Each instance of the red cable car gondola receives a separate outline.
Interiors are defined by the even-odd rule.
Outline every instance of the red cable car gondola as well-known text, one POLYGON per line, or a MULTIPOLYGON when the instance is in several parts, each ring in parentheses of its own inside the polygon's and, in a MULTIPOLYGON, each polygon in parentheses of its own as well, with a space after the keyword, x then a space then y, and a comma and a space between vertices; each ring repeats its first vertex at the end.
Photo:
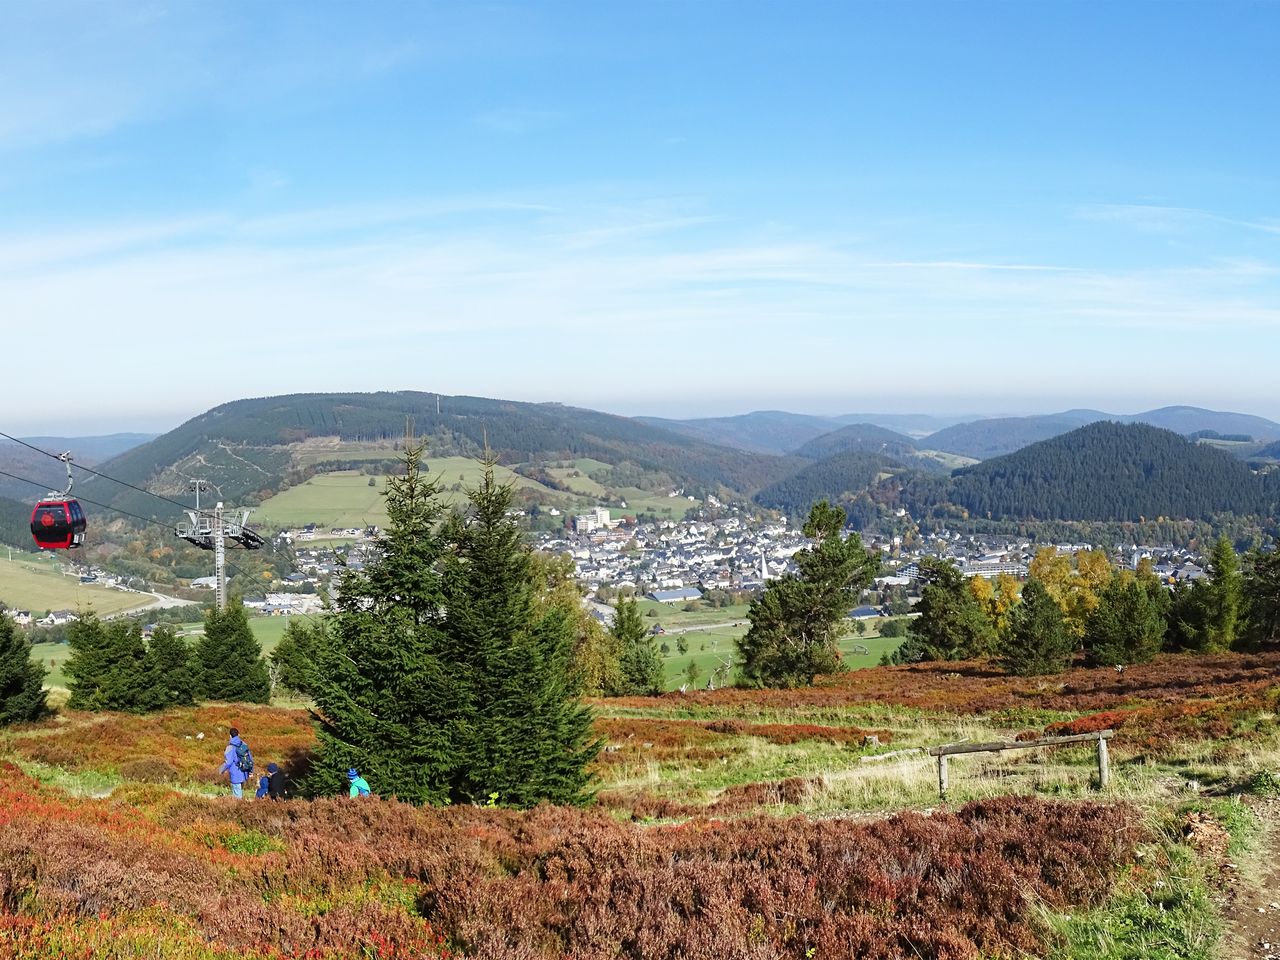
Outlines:
POLYGON ((52 492, 36 504, 31 515, 30 529, 36 545, 43 549, 68 549, 78 547, 83 543, 86 529, 86 519, 78 500, 68 497, 73 483, 70 466, 71 456, 65 452, 59 459, 66 465, 68 480, 66 489, 62 493, 52 492))

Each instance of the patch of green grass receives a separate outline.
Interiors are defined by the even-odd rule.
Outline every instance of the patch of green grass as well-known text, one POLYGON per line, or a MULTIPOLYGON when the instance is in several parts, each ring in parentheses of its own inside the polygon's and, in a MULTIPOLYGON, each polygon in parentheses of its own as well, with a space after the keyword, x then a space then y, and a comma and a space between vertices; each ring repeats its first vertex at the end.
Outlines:
POLYGON ((242 831, 229 834, 221 838, 221 845, 230 853, 254 856, 272 852, 282 852, 285 848, 284 844, 270 836, 255 830, 247 829, 242 831))
POLYGON ((1071 915, 1046 915, 1057 942, 1049 957, 1053 960, 1213 960, 1222 933, 1204 870, 1188 847, 1168 842, 1159 850, 1149 853, 1148 860, 1163 861, 1163 865, 1142 878, 1132 876, 1123 882, 1122 890, 1097 909, 1071 915))
POLYGON ((54 787, 74 796, 105 797, 123 782, 117 773, 85 768, 80 771, 68 771, 58 767, 38 762, 14 758, 9 758, 26 774, 42 784, 54 787))
MULTIPOLYGON (((313 522, 325 530, 335 527, 385 526, 387 522, 385 503, 386 477, 365 475, 356 470, 317 474, 305 482, 271 497, 255 510, 254 521, 261 526, 296 528, 313 522)), ((465 489, 476 486, 483 475, 483 465, 478 461, 460 457, 432 457, 428 455, 426 460, 430 476, 441 484, 444 502, 459 502, 465 499, 465 489), (460 484, 463 490, 452 490, 454 484, 460 484)), ((517 474, 507 467, 499 466, 495 468, 496 479, 501 483, 514 483, 516 487, 538 490, 554 500, 561 496, 543 485, 517 474)))

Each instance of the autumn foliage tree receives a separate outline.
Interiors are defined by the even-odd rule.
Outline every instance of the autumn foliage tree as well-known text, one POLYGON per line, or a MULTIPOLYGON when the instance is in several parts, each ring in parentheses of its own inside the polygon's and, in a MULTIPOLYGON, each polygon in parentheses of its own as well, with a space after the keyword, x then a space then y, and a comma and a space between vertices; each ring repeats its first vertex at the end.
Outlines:
POLYGON ((837 644, 847 614, 864 588, 870 585, 879 561, 864 548, 857 534, 842 536, 846 516, 842 510, 822 500, 813 506, 802 532, 815 543, 794 555, 799 572, 768 583, 763 593, 753 601, 748 614, 751 624, 747 634, 738 640, 742 678, 755 686, 790 687, 811 684, 816 675, 835 672, 843 668, 837 644))

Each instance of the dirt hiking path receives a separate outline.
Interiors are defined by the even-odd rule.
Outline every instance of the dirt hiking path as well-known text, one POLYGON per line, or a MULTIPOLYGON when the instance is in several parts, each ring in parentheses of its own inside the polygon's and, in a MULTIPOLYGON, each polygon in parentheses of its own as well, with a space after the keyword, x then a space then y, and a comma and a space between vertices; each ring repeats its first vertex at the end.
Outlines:
POLYGON ((1280 960, 1280 798, 1269 798, 1249 804, 1261 820, 1264 831, 1256 853, 1250 856, 1248 865, 1227 863, 1222 874, 1227 881, 1220 892, 1225 929, 1223 957, 1227 960, 1280 960))

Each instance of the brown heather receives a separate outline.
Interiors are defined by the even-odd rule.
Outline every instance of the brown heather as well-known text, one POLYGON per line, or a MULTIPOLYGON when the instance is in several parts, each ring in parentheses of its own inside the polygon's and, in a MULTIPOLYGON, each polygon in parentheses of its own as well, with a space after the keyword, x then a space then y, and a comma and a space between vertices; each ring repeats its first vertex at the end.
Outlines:
MULTIPOLYGON (((1070 909, 1099 902, 1140 839, 1135 813, 1124 806, 1005 798, 970 804, 954 812, 909 813, 874 822, 758 817, 733 821, 698 819, 676 826, 643 827, 619 822, 601 812, 545 807, 525 812, 473 808, 417 809, 391 801, 245 802, 203 799, 144 784, 119 789, 110 801, 73 800, 37 785, 9 766, 0 800, 0 901, 4 912, 49 919, 83 917, 85 925, 158 913, 195 930, 207 942, 241 950, 319 956, 377 942, 376 956, 456 956, 501 960, 624 958, 710 960, 859 957, 874 960, 923 957, 957 960, 1038 950, 1034 902, 1070 909)), ((770 786, 781 800, 801 799, 812 784, 798 780, 770 786)))

